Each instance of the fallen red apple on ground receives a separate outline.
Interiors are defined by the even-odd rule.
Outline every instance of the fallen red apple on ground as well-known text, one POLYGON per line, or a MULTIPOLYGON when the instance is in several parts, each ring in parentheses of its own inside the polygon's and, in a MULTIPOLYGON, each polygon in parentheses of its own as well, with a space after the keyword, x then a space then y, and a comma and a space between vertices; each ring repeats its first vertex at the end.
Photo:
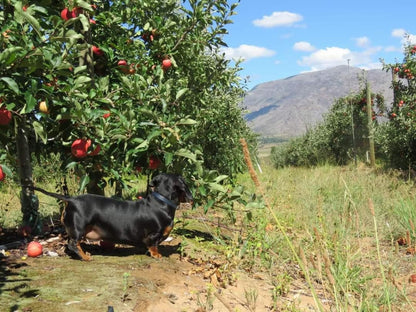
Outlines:
POLYGON ((31 242, 30 242, 27 249, 27 253, 29 257, 37 257, 41 255, 43 251, 43 249, 42 245, 38 242, 33 241, 31 242))

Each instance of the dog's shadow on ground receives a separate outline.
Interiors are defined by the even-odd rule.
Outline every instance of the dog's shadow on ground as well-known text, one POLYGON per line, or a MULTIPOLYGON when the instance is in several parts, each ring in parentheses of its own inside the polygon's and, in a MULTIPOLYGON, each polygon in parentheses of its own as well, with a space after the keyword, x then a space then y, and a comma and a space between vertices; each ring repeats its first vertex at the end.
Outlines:
MULTIPOLYGON (((89 253, 92 257, 97 256, 123 257, 127 257, 135 255, 146 255, 150 257, 150 254, 145 246, 116 245, 115 247, 103 247, 99 245, 86 243, 81 243, 81 246, 85 253, 89 253)), ((174 245, 160 245, 158 249, 160 254, 164 257, 169 257, 174 254, 179 254, 180 252, 181 243, 180 242, 174 245)), ((66 248, 65 250, 66 254, 75 259, 79 259, 75 254, 66 248)))
MULTIPOLYGON (((103 256, 126 257, 136 255, 147 255, 150 257, 148 250, 145 246, 135 246, 119 244, 115 246, 111 244, 105 244, 102 246, 98 244, 94 244, 83 242, 81 246, 83 250, 92 256, 96 255, 103 256)), ((197 230, 192 230, 182 228, 176 229, 176 233, 179 237, 194 238, 198 237, 200 241, 214 241, 215 237, 211 234, 197 230)), ((180 241, 175 240, 175 242, 167 242, 161 243, 158 248, 160 254, 164 257, 169 257, 175 254, 180 254, 182 245, 180 241)), ((75 259, 79 259, 76 255, 66 248, 65 253, 75 259)))

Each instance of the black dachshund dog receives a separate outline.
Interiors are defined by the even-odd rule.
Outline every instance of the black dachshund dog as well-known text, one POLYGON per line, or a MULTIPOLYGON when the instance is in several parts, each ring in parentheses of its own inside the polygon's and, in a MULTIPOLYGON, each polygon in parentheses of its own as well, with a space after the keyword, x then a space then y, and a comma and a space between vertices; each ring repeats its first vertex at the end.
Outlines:
POLYGON ((182 176, 171 174, 159 174, 153 178, 149 185, 152 192, 145 198, 135 201, 125 201, 92 194, 88 194, 72 197, 48 192, 35 186, 33 189, 68 203, 62 214, 61 220, 68 235, 68 249, 78 255, 80 259, 88 261, 92 258, 82 250, 80 243, 83 238, 101 240, 138 246, 145 244, 152 257, 157 258, 162 257, 158 250, 158 245, 167 238, 173 227, 176 208, 181 203, 193 203, 193 197, 182 176))

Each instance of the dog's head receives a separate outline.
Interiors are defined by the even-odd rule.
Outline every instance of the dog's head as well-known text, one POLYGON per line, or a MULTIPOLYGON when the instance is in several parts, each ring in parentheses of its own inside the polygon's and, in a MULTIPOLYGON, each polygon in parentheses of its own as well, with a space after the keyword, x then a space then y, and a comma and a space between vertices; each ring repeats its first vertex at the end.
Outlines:
POLYGON ((189 189, 184 180, 181 176, 173 174, 169 174, 163 173, 155 176, 149 184, 151 190, 160 194, 170 200, 178 204, 183 203, 193 203, 193 196, 189 189))

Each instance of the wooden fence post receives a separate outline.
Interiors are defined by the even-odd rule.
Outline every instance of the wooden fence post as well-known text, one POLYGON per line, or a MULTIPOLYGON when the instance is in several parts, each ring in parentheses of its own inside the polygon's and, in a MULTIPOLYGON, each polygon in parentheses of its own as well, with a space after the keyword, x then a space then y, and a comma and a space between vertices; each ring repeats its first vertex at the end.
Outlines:
POLYGON ((370 160, 370 165, 371 167, 375 167, 375 155, 374 132, 373 123, 371 93, 370 88, 370 84, 367 80, 366 89, 367 110, 368 122, 368 136, 369 140, 370 160))

